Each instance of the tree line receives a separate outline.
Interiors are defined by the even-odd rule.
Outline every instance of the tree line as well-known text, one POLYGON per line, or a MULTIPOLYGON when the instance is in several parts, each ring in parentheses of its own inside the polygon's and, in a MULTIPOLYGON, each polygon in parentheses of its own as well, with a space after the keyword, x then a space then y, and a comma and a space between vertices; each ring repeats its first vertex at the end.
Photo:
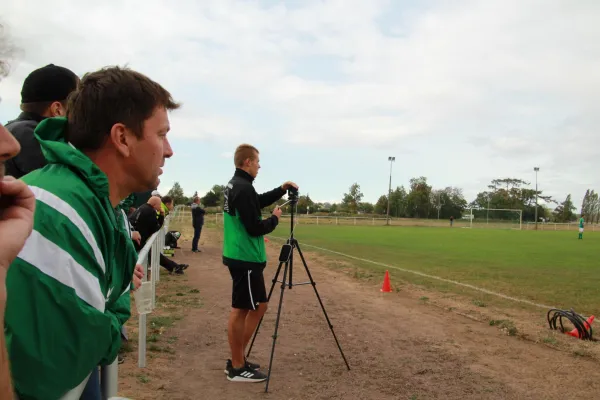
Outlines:
MULTIPOLYGON (((427 181, 426 177, 421 176, 410 179, 408 187, 398 186, 388 194, 382 194, 374 204, 362 201, 364 196, 358 183, 351 184, 347 192, 343 194, 340 202, 329 203, 325 202, 314 202, 308 193, 299 197, 296 211, 300 214, 330 214, 365 214, 383 216, 387 215, 389 198, 389 216, 395 218, 409 218, 448 219, 452 217, 459 219, 468 214, 471 207, 475 210, 500 209, 522 210, 523 221, 535 221, 536 193, 538 200, 538 221, 567 222, 577 219, 576 208, 572 201, 571 194, 567 195, 564 201, 560 202, 538 190, 528 188, 530 183, 518 178, 500 178, 492 180, 485 190, 478 193, 473 201, 469 202, 465 199, 462 189, 457 187, 433 188, 427 181)), ((598 223, 600 218, 600 201, 598 192, 588 189, 585 194, 580 213, 584 214, 588 223, 593 222, 598 223)), ((201 197, 202 204, 206 207, 222 208, 224 185, 214 185, 211 189, 201 197)), ((176 182, 167 194, 174 198, 176 204, 190 204, 197 193, 190 197, 186 197, 180 184, 176 182)), ((515 215, 504 211, 488 211, 487 216, 491 219, 515 219, 515 215)), ((282 204, 287 200, 281 199, 277 204, 282 204)))

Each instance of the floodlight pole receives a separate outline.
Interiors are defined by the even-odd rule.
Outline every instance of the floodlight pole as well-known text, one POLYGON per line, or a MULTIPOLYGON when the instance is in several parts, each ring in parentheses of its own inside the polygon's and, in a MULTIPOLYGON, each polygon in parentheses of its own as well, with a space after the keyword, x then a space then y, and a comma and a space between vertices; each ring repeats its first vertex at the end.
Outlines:
POLYGON ((536 177, 536 197, 535 216, 535 230, 538 230, 538 181, 537 177, 538 175, 539 167, 534 167, 534 169, 536 177))
POLYGON ((388 157, 388 161, 390 161, 390 173, 389 184, 388 195, 387 214, 387 225, 390 225, 390 208, 391 190, 392 170, 392 164, 395 160, 395 157, 388 157))

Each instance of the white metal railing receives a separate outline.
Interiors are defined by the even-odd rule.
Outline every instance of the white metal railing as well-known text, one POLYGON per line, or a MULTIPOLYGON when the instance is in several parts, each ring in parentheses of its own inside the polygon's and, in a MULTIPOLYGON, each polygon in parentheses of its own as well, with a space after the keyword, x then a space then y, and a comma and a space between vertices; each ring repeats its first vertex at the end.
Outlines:
MULTIPOLYGON (((139 317, 138 350, 138 367, 143 368, 146 366, 147 333, 147 315, 153 311, 156 305, 156 284, 159 280, 160 272, 160 254, 164 248, 165 240, 165 236, 168 231, 170 216, 167 216, 162 227, 149 238, 142 249, 139 253, 137 263, 143 266, 145 272, 142 281, 142 286, 134 292, 136 307, 139 317), (148 259, 150 255, 150 263, 148 259)), ((118 389, 118 358, 110 365, 101 368, 101 386, 104 397, 109 399, 117 395, 118 389)))
POLYGON ((167 217, 161 229, 152 235, 138 255, 138 263, 144 266, 145 273, 142 282, 142 286, 139 290, 139 295, 136 294, 136 306, 139 315, 138 366, 143 369, 146 365, 146 348, 147 326, 147 315, 153 311, 156 305, 156 284, 159 280, 160 270, 160 257, 161 253, 164 248, 165 239, 165 235, 168 231, 168 223, 169 217, 167 217), (150 299, 145 296, 150 291, 150 299), (150 256, 150 262, 148 262, 148 256, 150 256), (150 281, 147 280, 149 275, 150 281))

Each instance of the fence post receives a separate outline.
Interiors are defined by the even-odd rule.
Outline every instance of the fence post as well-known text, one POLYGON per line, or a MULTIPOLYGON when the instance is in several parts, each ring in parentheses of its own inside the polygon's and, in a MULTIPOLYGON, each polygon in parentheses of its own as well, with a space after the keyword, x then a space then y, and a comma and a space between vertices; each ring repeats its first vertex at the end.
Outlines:
POLYGON ((113 362, 113 363, 107 366, 102 366, 100 375, 101 377, 101 386, 102 392, 105 398, 109 398, 117 396, 118 388, 118 355, 113 362))
MULTIPOLYGON (((138 367, 143 369, 146 365, 146 343, 147 331, 146 333, 147 325, 147 314, 143 314, 139 315, 138 320, 138 367)), ((142 279, 143 283, 147 281, 148 271, 152 272, 146 255, 146 259, 141 263, 144 267, 145 273, 142 279)))

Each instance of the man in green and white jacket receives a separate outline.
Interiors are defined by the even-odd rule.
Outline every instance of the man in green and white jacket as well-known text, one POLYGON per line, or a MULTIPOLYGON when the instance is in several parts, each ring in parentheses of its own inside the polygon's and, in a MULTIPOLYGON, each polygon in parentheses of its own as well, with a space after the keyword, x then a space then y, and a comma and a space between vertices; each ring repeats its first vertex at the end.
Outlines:
MULTIPOLYGON (((20 399, 57 399, 87 380, 95 367, 112 363, 117 356, 121 341, 121 327, 130 316, 128 296, 121 296, 130 289, 137 256, 118 204, 132 192, 141 192, 157 186, 164 161, 173 154, 166 136, 170 128, 167 111, 179 108, 166 90, 143 75, 127 69, 112 67, 85 75, 69 101, 67 117, 46 119, 34 131, 49 165, 22 177, 37 197, 33 231, 19 255, 8 271, 6 286, 9 293, 5 317, 5 333, 15 391, 20 399)), ((136 266, 137 279, 142 273, 136 266)))

